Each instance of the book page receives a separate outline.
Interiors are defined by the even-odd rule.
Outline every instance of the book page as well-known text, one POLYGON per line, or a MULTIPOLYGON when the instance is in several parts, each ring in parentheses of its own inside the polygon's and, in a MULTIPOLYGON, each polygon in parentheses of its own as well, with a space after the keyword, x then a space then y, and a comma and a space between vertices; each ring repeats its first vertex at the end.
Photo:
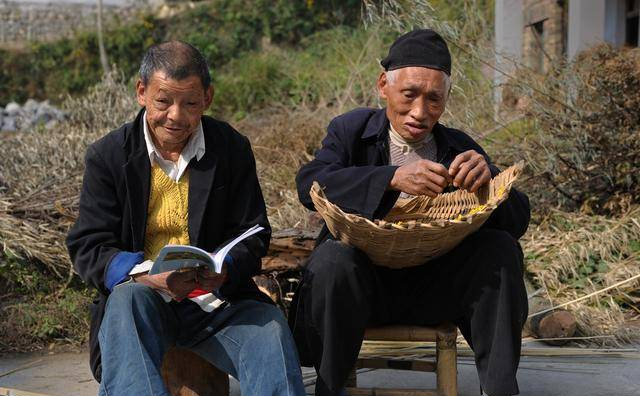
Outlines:
POLYGON ((169 271, 182 270, 193 268, 208 267, 209 271, 214 272, 215 266, 211 254, 197 247, 186 245, 167 245, 161 249, 155 262, 149 272, 151 275, 169 271))
POLYGON ((236 238, 223 247, 217 252, 213 258, 214 263, 216 272, 221 273, 222 269, 223 262, 225 257, 228 253, 236 244, 245 239, 265 229, 263 227, 256 224, 252 227, 236 238))

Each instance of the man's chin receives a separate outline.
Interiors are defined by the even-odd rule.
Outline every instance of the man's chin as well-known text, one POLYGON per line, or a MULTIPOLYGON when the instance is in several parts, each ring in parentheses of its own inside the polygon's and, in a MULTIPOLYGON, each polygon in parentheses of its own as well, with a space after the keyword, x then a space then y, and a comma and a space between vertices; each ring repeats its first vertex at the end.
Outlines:
POLYGON ((406 133, 405 139, 410 142, 415 142, 422 141, 427 136, 430 131, 428 128, 421 129, 415 128, 404 128, 404 129, 406 133))
POLYGON ((180 142, 184 140, 190 136, 190 132, 187 130, 175 130, 164 128, 162 128, 163 135, 166 137, 166 140, 170 140, 176 142, 180 142))

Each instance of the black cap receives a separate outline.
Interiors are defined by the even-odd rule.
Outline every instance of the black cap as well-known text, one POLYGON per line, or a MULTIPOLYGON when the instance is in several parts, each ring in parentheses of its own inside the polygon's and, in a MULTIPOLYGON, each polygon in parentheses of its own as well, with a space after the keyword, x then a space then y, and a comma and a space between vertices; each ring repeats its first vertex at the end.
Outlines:
POLYGON ((449 75, 451 74, 451 56, 446 43, 440 35, 431 29, 414 30, 401 36, 391 45, 387 57, 382 60, 381 64, 386 71, 413 66, 424 67, 443 71, 449 75))

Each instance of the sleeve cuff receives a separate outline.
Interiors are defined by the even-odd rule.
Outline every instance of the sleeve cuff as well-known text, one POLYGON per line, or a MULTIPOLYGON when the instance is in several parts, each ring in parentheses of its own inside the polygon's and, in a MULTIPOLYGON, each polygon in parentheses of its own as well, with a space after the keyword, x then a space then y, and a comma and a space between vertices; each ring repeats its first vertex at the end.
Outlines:
POLYGON ((110 292, 118 284, 124 281, 129 277, 129 273, 135 265, 143 261, 144 257, 143 252, 134 252, 136 253, 120 251, 112 258, 107 267, 105 277, 105 286, 110 292))

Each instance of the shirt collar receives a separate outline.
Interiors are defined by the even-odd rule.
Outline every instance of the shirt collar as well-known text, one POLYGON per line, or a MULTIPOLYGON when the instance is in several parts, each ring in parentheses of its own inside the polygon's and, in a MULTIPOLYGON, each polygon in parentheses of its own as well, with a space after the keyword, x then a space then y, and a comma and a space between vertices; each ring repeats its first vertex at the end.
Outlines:
POLYGON ((433 135, 430 131, 421 141, 410 142, 404 139, 394 128, 390 123, 389 126, 389 137, 390 143, 400 148, 403 153, 419 150, 427 144, 433 139, 433 135))
MULTIPOLYGON (((180 154, 187 163, 194 157, 199 161, 205 153, 205 142, 202 122, 200 121, 196 130, 192 135, 180 154)), ((143 131, 148 155, 152 165, 155 163, 156 158, 163 158, 159 151, 154 144, 148 126, 146 116, 146 110, 143 116, 143 131)))

